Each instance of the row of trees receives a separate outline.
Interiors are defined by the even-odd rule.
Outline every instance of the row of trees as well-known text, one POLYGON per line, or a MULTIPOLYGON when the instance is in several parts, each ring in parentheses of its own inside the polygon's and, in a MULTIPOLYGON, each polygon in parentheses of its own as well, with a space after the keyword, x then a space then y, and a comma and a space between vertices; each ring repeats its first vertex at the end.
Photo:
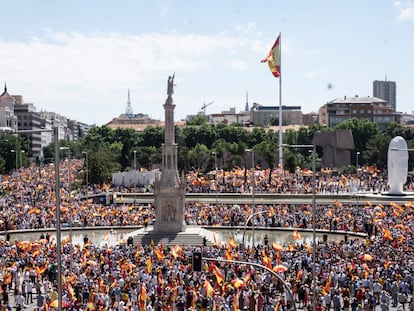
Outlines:
MULTIPOLYGON (((217 167, 227 170, 237 166, 244 167, 250 167, 251 154, 246 150, 253 150, 255 154, 255 166, 274 168, 278 161, 278 133, 272 130, 267 131, 262 127, 247 128, 235 125, 214 125, 203 122, 197 125, 176 128, 176 141, 178 145, 179 170, 185 172, 196 169, 206 172, 217 167)), ((120 128, 113 130, 105 126, 92 128, 86 136, 75 142, 60 141, 60 146, 69 147, 71 151, 71 156, 79 158, 88 155, 88 170, 91 183, 103 183, 111 180, 112 173, 132 169, 136 163, 137 169, 151 169, 161 163, 161 146, 164 141, 164 127, 148 127, 142 132, 138 132, 132 129, 120 128)), ((388 145, 391 139, 398 135, 405 138, 409 146, 414 146, 414 131, 395 123, 389 125, 387 129, 381 131, 376 124, 366 120, 352 118, 340 124, 337 128, 352 130, 355 146, 351 161, 355 165, 350 168, 338 168, 342 169, 355 169, 356 159, 356 153, 360 151, 359 165, 375 165, 380 168, 386 167, 388 145)), ((318 125, 312 125, 308 127, 302 127, 297 130, 287 130, 283 138, 285 144, 311 144, 313 135, 317 131, 329 131, 336 130, 318 125)), ((295 149, 285 148, 284 153, 285 167, 293 171, 297 166, 311 168, 311 154, 306 149, 295 149)), ((11 141, 12 135, 3 135, 0 141, 2 147, 0 155, 0 172, 10 171, 13 167, 7 163, 14 163, 8 149, 3 147, 3 143, 11 141)), ((51 145, 44 148, 44 157, 54 159, 54 147, 51 145)), ((322 149, 317 148, 317 167, 321 166, 322 149)))

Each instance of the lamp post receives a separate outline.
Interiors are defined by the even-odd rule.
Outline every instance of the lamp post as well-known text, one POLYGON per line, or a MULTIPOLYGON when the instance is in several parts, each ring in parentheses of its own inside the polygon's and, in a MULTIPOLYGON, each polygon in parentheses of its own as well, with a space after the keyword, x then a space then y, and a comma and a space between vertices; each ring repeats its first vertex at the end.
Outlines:
POLYGON ((60 161, 58 140, 59 134, 58 136, 59 130, 57 126, 52 129, 30 130, 19 130, 15 132, 16 134, 33 133, 38 133, 53 132, 54 138, 55 165, 55 183, 56 217, 56 250, 57 272, 57 295, 58 304, 57 311, 62 311, 62 273, 61 250, 61 222, 60 199, 60 180, 59 171, 60 161))
POLYGON ((289 283, 277 273, 271 269, 263 265, 257 263, 251 262, 242 261, 234 260, 229 260, 218 258, 214 258, 202 257, 202 260, 216 262, 222 262, 232 264, 236 264, 249 265, 254 267, 259 268, 270 273, 278 279, 283 285, 285 289, 288 293, 293 299, 293 311, 297 311, 296 304, 294 301, 292 290, 290 286, 292 284, 287 284, 289 283))
MULTIPOLYGON (((265 213, 267 213, 267 210, 263 210, 250 214, 252 215, 249 215, 244 224, 243 234, 242 238, 242 242, 244 249, 246 249, 245 242, 245 237, 247 226, 249 222, 252 218, 253 216, 258 215, 265 213)), ((254 224, 252 223, 253 228, 252 233, 252 238, 253 242, 254 243, 254 224)), ((253 244, 253 246, 255 245, 253 244)))
POLYGON ((215 190, 215 204, 217 207, 218 203, 218 191, 217 174, 217 169, 218 171, 217 162, 217 153, 218 152, 214 151, 211 153, 214 154, 215 170, 215 185, 216 189, 215 190))
POLYGON ((17 149, 15 149, 17 150, 13 149, 9 151, 13 152, 11 153, 15 153, 15 169, 17 173, 18 170, 18 156, 17 149))
POLYGON ((20 166, 18 167, 22 167, 23 166, 22 159, 22 154, 26 153, 25 152, 24 150, 21 150, 20 155, 20 166))
POLYGON ((358 196, 359 184, 359 157, 360 153, 359 150, 356 154, 356 172, 357 184, 357 188, 356 190, 358 196))
MULTIPOLYGON (((251 192, 252 202, 252 214, 255 214, 255 199, 254 195, 255 181, 255 171, 254 167, 255 159, 255 154, 253 149, 246 149, 247 152, 251 152, 251 168, 252 172, 251 181, 252 188, 251 192)), ((252 240, 253 248, 255 245, 254 234, 254 230, 255 224, 254 226, 254 222, 252 219, 252 240)))
POLYGON ((311 148, 312 150, 312 209, 312 241, 313 245, 312 250, 312 276, 313 280, 312 285, 312 294, 313 298, 312 305, 312 311, 316 311, 316 285, 317 287, 316 280, 316 266, 315 268, 316 262, 316 145, 312 144, 306 145, 298 145, 282 144, 282 146, 290 148, 311 148))
POLYGON ((69 209, 68 207, 69 217, 69 232, 70 242, 72 246, 72 211, 71 188, 71 152, 69 147, 60 147, 59 150, 67 150, 68 152, 68 171, 67 175, 68 185, 68 192, 69 196, 68 201, 69 209))
POLYGON ((85 164, 86 168, 85 173, 86 191, 86 201, 88 204, 88 189, 89 191, 88 184, 88 153, 87 151, 83 151, 82 154, 85 154, 85 164))
POLYGON ((134 155, 134 171, 136 171, 136 152, 138 151, 135 150, 133 151, 134 155))
POLYGON ((359 179, 359 157, 360 153, 359 150, 356 154, 356 186, 356 195, 357 205, 357 209, 359 206, 359 199, 358 195, 360 182, 359 179))

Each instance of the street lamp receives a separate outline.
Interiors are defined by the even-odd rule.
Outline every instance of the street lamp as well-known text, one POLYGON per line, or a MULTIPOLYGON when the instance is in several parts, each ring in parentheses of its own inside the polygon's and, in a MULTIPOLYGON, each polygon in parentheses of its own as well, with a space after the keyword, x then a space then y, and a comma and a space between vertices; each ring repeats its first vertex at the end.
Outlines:
POLYGON ((26 153, 25 152, 24 150, 21 150, 20 155, 20 167, 24 166, 23 165, 22 160, 22 154, 26 153))
POLYGON ((17 173, 18 170, 18 155, 17 150, 13 149, 9 151, 13 152, 11 153, 15 153, 15 169, 17 173))
POLYGON ((356 180, 357 178, 356 187, 357 204, 357 208, 359 204, 358 199, 358 194, 360 182, 359 181, 359 157, 360 153, 359 150, 356 154, 356 180))
POLYGON ((82 154, 85 154, 85 161, 86 169, 85 173, 86 189, 86 201, 88 204, 88 189, 89 191, 88 182, 88 153, 87 151, 83 151, 82 154))
POLYGON ((215 192, 215 201, 216 201, 215 203, 217 207, 218 204, 218 191, 217 174, 217 169, 218 171, 217 164, 217 153, 218 152, 214 151, 211 153, 214 154, 215 168, 215 189, 216 187, 215 192))
POLYGON ((234 260, 229 260, 218 258, 214 258, 202 257, 202 260, 216 262, 222 262, 232 264, 238 264, 247 265, 262 269, 262 270, 266 271, 271 274, 279 280, 283 285, 288 294, 293 298, 293 311, 297 311, 296 303, 295 302, 291 287, 289 283, 276 272, 269 268, 261 264, 250 262, 234 260))
MULTIPOLYGON (((246 149, 247 152, 251 152, 251 168, 252 172, 251 181, 252 188, 251 192, 252 200, 252 212, 254 215, 255 211, 255 199, 254 195, 255 181, 255 171, 254 167, 255 159, 255 154, 253 149, 246 149)), ((254 226, 254 222, 252 219, 252 240, 253 248, 255 245, 254 234, 254 230, 255 224, 254 226)))
POLYGON ((37 133, 54 132, 54 141, 55 163, 55 183, 56 217, 56 250, 57 272, 57 289, 58 297, 57 295, 58 304, 57 311, 62 311, 62 273, 61 250, 61 221, 60 198, 60 180, 59 171, 60 161, 58 140, 59 134, 59 130, 57 126, 52 129, 28 130, 19 130, 14 133, 20 134, 29 133, 37 133))
POLYGON ((68 210, 69 214, 69 231, 70 243, 72 244, 72 204, 71 195, 71 152, 69 147, 60 147, 59 150, 67 150, 68 152, 68 172, 67 176, 68 184, 68 192, 69 196, 68 201, 69 206, 68 210))
POLYGON ((136 171, 136 152, 138 151, 135 150, 133 151, 134 155, 134 171, 136 171))
MULTIPOLYGON (((258 215, 265 213, 267 213, 267 210, 263 210, 250 214, 252 215, 249 215, 244 224, 243 234, 242 238, 242 242, 244 249, 246 249, 245 242, 245 237, 247 226, 249 222, 253 217, 253 216, 258 215)), ((252 221, 253 231, 252 229, 252 234, 253 248, 254 246, 254 223, 252 221)))
POLYGON ((290 148, 312 148, 312 207, 312 241, 313 245, 312 250, 312 259, 313 263, 312 268, 312 276, 313 280, 312 285, 312 294, 313 298, 312 305, 312 311, 316 311, 316 279, 316 145, 312 144, 306 145, 298 145, 282 144, 282 146, 290 148))

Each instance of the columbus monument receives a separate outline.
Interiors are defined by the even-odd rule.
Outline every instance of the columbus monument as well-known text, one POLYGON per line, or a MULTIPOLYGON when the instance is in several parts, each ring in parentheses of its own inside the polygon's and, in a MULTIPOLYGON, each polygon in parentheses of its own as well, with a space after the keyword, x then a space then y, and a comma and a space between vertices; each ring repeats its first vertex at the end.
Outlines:
POLYGON ((200 226, 186 224, 185 209, 185 205, 186 187, 184 178, 180 178, 178 171, 178 146, 175 142, 174 111, 175 107, 172 96, 174 92, 174 75, 168 77, 167 92, 167 98, 163 106, 165 111, 165 140, 162 146, 162 154, 161 173, 155 178, 154 189, 155 219, 153 226, 141 228, 130 234, 133 239, 134 244, 148 245, 149 244, 178 245, 199 245, 208 243, 212 245, 216 235, 211 231, 200 226))
POLYGON ((163 106, 165 111, 165 141, 162 147, 161 177, 156 180, 154 192, 156 213, 156 219, 154 227, 154 232, 161 232, 176 233, 186 231, 185 214, 184 210, 185 202, 185 184, 184 180, 180 179, 178 172, 177 157, 178 146, 175 142, 174 113, 175 107, 172 96, 174 92, 174 75, 168 77, 167 92, 167 99, 163 106))

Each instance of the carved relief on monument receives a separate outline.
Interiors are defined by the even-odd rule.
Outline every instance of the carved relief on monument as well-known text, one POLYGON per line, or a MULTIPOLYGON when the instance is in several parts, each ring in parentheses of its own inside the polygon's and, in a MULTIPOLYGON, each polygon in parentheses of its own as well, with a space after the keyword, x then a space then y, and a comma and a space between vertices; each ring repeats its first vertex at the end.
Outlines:
POLYGON ((177 209, 170 203, 172 202, 167 202, 163 209, 162 216, 162 220, 165 221, 175 221, 176 219, 176 215, 177 209))

